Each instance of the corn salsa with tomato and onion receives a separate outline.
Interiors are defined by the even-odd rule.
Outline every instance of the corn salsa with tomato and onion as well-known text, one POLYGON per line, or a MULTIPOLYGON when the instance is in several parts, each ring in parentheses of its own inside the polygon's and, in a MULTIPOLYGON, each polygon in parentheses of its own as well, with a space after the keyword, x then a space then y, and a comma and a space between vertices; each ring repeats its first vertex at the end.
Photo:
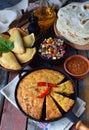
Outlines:
POLYGON ((59 59, 64 56, 65 52, 65 49, 64 40, 58 39, 60 38, 55 38, 49 37, 49 38, 44 40, 40 45, 39 50, 40 55, 46 59, 56 60, 59 59))

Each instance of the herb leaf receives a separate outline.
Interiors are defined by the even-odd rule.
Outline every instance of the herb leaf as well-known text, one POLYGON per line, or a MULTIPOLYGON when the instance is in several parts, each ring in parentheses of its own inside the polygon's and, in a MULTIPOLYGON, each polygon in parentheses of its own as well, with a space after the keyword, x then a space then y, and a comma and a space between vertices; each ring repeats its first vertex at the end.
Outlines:
POLYGON ((10 51, 14 48, 14 44, 9 40, 5 41, 4 39, 0 37, 0 51, 1 53, 5 53, 10 51))
POLYGON ((14 44, 9 40, 7 40, 6 43, 7 46, 6 47, 10 50, 12 50, 14 48, 14 44))

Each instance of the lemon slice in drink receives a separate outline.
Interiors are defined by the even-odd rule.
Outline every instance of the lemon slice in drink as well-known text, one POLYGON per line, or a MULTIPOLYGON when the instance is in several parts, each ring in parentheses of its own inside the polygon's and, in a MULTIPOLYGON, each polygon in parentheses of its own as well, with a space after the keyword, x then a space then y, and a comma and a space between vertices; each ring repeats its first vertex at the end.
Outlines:
POLYGON ((24 37, 23 36, 24 46, 27 47, 32 47, 34 45, 35 39, 34 33, 32 33, 28 35, 24 37))

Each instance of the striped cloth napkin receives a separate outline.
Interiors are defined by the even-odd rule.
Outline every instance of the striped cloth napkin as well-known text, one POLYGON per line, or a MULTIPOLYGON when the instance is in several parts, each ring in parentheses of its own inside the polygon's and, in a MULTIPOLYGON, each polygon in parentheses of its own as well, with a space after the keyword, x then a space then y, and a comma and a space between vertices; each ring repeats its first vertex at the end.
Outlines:
POLYGON ((9 29, 9 25, 15 20, 20 18, 22 15, 22 10, 26 11, 28 7, 28 0, 23 0, 14 6, 7 8, 6 8, 2 10, 0 10, 0 33, 4 33, 5 32, 9 29))

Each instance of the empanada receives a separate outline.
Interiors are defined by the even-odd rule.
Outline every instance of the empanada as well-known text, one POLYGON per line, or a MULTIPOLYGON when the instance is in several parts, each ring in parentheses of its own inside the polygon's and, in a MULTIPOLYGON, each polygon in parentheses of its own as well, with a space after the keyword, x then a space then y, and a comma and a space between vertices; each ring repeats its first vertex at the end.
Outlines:
POLYGON ((34 45, 35 39, 34 33, 32 33, 28 35, 24 37, 23 36, 24 46, 27 47, 32 47, 34 45))
POLYGON ((36 52, 36 48, 35 47, 33 48, 26 48, 26 52, 22 54, 15 54, 20 63, 25 63, 31 60, 35 54, 36 52))
POLYGON ((2 67, 3 65, 3 67, 8 69, 17 70, 21 69, 21 67, 19 63, 16 58, 12 52, 7 52, 9 53, 2 53, 2 55, 0 57, 0 63, 2 67))
POLYGON ((23 45, 23 40, 20 33, 18 29, 14 28, 10 30, 9 29, 10 39, 13 43, 14 45, 14 49, 12 51, 15 53, 17 53, 21 54, 25 52, 24 43, 23 45))
POLYGON ((27 31, 21 28, 16 28, 20 33, 22 37, 24 37, 28 35, 28 33, 26 32, 27 31))

